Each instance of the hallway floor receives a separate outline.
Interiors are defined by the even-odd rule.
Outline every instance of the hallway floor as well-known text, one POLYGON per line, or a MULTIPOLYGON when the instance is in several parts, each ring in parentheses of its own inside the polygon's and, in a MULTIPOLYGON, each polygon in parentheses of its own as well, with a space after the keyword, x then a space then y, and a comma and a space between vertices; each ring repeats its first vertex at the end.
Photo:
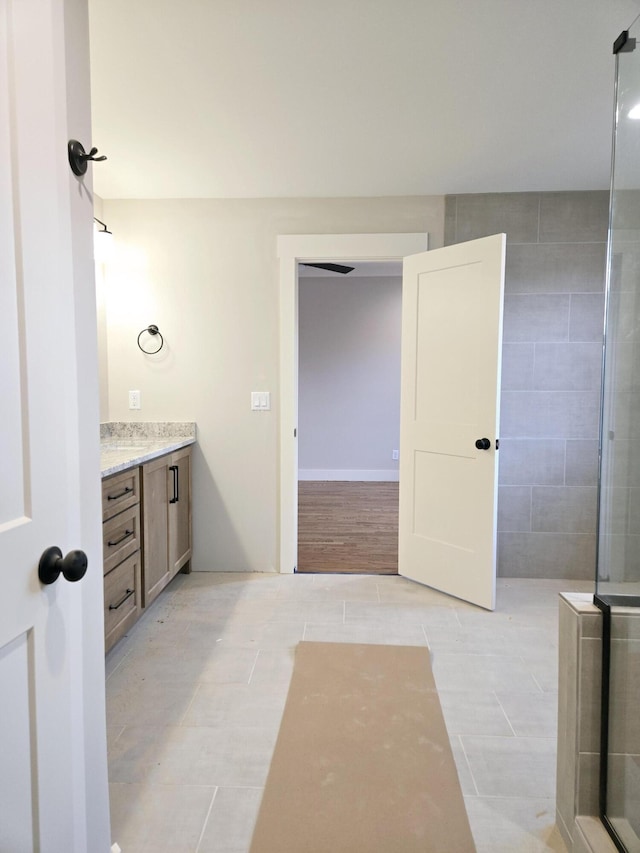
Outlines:
POLYGON ((300 481, 298 485, 298 549, 297 572, 302 573, 334 573, 396 575, 398 571, 398 530, 399 482, 323 481, 300 481))
POLYGON ((287 693, 296 643, 299 639, 431 646, 433 667, 478 853, 566 853, 554 824, 557 709, 557 598, 559 591, 592 591, 589 582, 499 579, 497 611, 492 614, 396 576, 236 574, 196 573, 178 576, 131 631, 107 656, 107 715, 113 840, 127 853, 247 853, 287 693))

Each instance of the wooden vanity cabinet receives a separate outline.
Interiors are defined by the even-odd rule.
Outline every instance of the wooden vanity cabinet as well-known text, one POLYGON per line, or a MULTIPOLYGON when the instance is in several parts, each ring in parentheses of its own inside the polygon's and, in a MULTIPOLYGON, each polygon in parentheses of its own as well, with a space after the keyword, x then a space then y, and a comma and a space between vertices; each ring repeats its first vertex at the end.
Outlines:
POLYGON ((140 616, 143 608, 150 604, 179 571, 189 572, 192 548, 191 531, 191 446, 104 479, 102 483, 105 650, 109 650, 130 628, 140 616))
POLYGON ((142 465, 143 525, 143 606, 148 606, 179 571, 190 571, 191 545, 191 448, 187 447, 142 465))
POLYGON ((105 651, 109 650, 129 629, 139 617, 142 604, 140 514, 140 480, 138 467, 102 480, 104 601, 105 651))

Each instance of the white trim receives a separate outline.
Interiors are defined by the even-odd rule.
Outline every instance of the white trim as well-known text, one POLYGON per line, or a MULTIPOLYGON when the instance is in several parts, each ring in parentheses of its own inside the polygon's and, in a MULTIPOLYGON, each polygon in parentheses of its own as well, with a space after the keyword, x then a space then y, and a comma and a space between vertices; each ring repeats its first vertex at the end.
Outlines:
POLYGON ((297 441, 294 437, 297 432, 298 335, 298 294, 297 261, 368 260, 397 260, 428 249, 428 233, 398 233, 394 234, 343 234, 281 235, 277 236, 277 253, 279 260, 280 325, 280 411, 279 546, 278 563, 280 573, 293 573, 296 564, 297 544, 297 491, 298 469, 297 441))
POLYGON ((395 482, 399 481, 399 471, 390 469, 299 469, 298 476, 298 481, 342 481, 365 482, 395 482))

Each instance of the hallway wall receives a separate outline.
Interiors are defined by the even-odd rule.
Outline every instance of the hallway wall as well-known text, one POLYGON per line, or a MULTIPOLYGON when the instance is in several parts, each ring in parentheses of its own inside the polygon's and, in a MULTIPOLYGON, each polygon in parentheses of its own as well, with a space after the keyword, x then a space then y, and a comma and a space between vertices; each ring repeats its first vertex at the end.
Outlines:
POLYGON ((392 460, 392 449, 399 449, 402 280, 401 276, 346 276, 329 277, 299 277, 299 303, 298 450, 299 480, 365 480, 388 481, 398 480, 398 462, 392 460))
POLYGON ((590 579, 594 577, 599 417, 606 247, 608 220, 608 191, 586 192, 459 195, 446 197, 445 245, 504 231, 507 235, 507 254, 504 317, 499 484, 498 571, 501 576, 590 579))

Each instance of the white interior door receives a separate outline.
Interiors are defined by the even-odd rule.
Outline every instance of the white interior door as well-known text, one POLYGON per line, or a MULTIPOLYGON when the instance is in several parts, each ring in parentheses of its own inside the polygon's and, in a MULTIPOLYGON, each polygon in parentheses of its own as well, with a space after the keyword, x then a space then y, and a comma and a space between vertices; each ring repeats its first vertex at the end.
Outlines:
POLYGON ((495 604, 497 488, 499 409, 505 247, 506 235, 498 235, 404 258, 403 284, 399 550, 399 574, 492 610, 495 604))
POLYGON ((4 0, 0 6, 0 335, 2 347, 0 362, 2 482, 0 506, 0 850, 9 853, 106 853, 110 846, 107 797, 102 616, 95 297, 91 265, 91 196, 70 173, 66 152, 69 118, 76 115, 76 129, 88 126, 88 98, 69 88, 69 67, 84 72, 78 84, 88 86, 87 38, 71 50, 66 27, 86 32, 82 0, 4 0), (41 583, 37 572, 41 555, 49 546, 59 546, 64 553, 80 547, 89 555, 89 572, 78 584, 60 578, 49 586, 41 583))

